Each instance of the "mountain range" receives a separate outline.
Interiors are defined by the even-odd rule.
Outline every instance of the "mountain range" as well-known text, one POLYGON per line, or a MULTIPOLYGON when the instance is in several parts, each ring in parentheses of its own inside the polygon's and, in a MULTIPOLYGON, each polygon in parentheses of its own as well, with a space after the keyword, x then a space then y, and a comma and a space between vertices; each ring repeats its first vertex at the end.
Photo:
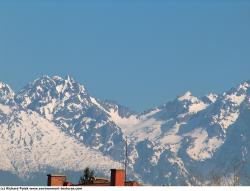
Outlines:
POLYGON ((221 94, 211 93, 200 98, 196 97, 188 92, 162 105, 140 113, 135 112, 113 101, 101 100, 90 95, 85 86, 77 82, 70 75, 64 78, 57 76, 43 76, 27 84, 27 85, 16 93, 6 84, 0 81, 0 154, 0 184, 4 185, 27 184, 46 184, 46 173, 57 172, 61 173, 78 174, 82 172, 84 168, 88 166, 94 169, 98 175, 109 176, 109 168, 123 168, 125 157, 125 143, 128 142, 128 167, 127 172, 128 179, 137 180, 147 185, 209 185, 216 181, 231 183, 237 175, 240 185, 249 185, 250 171, 250 81, 246 81, 231 89, 221 94))

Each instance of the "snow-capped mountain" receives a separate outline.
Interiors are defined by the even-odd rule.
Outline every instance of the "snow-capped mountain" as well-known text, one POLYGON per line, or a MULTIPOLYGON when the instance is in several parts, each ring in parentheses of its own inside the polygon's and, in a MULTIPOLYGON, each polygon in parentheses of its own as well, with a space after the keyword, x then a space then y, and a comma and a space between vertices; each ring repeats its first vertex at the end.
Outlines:
POLYGON ((62 78, 57 76, 44 76, 30 83, 20 91, 15 94, 8 85, 0 82, 0 124, 1 150, 4 154, 0 163, 0 169, 17 175, 23 178, 27 179, 37 172, 45 172, 50 168, 61 170, 79 171, 81 167, 90 166, 100 171, 115 167, 120 167, 124 161, 125 147, 125 138, 128 142, 128 173, 131 178, 139 180, 146 184, 161 185, 165 184, 174 185, 210 184, 214 176, 230 179, 237 168, 237 176, 241 177, 240 184, 248 184, 248 178, 250 174, 250 163, 248 151, 250 150, 250 139, 248 127, 250 126, 250 81, 246 81, 235 88, 221 94, 211 93, 199 99, 188 92, 165 104, 142 113, 136 113, 127 108, 112 101, 105 101, 95 98, 88 93, 83 85, 79 84, 71 77, 62 78))
POLYGON ((57 171, 81 171, 86 167, 91 165, 98 171, 108 175, 109 173, 109 168, 115 167, 120 168, 122 164, 118 162, 98 151, 90 148, 65 133, 52 122, 43 117, 38 113, 29 109, 24 108, 23 105, 19 106, 14 100, 14 94, 8 86, 2 83, 2 87, 0 90, 1 94, 5 96, 1 102, 5 104, 0 104, 0 150, 2 154, 0 158, 0 167, 1 171, 9 172, 18 176, 24 179, 30 178, 32 174, 44 172, 45 175, 47 169, 54 169, 57 171), (102 160, 101 164, 98 160, 102 160))
POLYGON ((53 122, 64 131, 79 141, 92 148, 97 149, 107 154, 112 155, 113 158, 118 160, 123 158, 122 146, 124 142, 120 128, 116 126, 104 108, 101 107, 96 99, 91 97, 85 89, 83 85, 81 85, 68 76, 64 79, 57 76, 52 77, 44 76, 36 80, 29 84, 16 95, 15 98, 16 102, 20 104, 24 108, 35 111, 51 122, 53 122))

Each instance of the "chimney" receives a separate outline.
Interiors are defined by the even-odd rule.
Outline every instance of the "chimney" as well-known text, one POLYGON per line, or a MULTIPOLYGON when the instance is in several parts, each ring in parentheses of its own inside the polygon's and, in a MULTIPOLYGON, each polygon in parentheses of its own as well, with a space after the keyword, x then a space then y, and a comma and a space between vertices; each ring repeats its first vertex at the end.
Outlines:
POLYGON ((111 186, 125 186, 125 171, 122 169, 111 169, 111 186))
POLYGON ((48 176, 47 186, 63 186, 64 184, 65 181, 66 183, 66 176, 62 175, 57 175, 50 174, 46 175, 48 176))

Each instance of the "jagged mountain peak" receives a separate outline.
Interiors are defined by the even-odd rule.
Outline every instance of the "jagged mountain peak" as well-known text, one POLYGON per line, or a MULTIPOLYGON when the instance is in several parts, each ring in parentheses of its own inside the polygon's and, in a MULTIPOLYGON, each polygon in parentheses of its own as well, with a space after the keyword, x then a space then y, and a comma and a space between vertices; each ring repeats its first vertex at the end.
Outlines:
POLYGON ((218 95, 214 93, 210 93, 208 94, 202 98, 202 102, 203 101, 208 104, 215 103, 218 97, 218 95))
POLYGON ((184 112, 195 113, 204 109, 207 107, 208 103, 205 103, 201 98, 201 101, 198 97, 191 95, 193 94, 189 91, 187 91, 187 92, 177 98, 174 102, 175 104, 179 105, 180 109, 180 111, 184 112), (181 110, 184 109, 184 111, 181 110))
POLYGON ((239 85, 239 89, 240 88, 248 89, 250 86, 250 80, 248 80, 243 82, 239 85))
POLYGON ((248 92, 250 85, 250 79, 249 81, 245 81, 241 83, 235 87, 231 88, 230 90, 223 93, 224 95, 227 94, 236 94, 234 93, 241 94, 246 94, 248 92))
POLYGON ((103 100, 105 101, 101 101, 101 104, 105 110, 109 111, 109 112, 113 111, 114 112, 118 112, 118 114, 122 117, 128 117, 132 115, 135 115, 136 113, 137 112, 133 111, 129 108, 123 105, 122 105, 115 101, 109 100, 103 100))
POLYGON ((230 90, 223 93, 221 97, 221 99, 223 99, 227 102, 231 104, 233 104, 237 106, 241 105, 246 98, 250 95, 250 81, 246 81, 239 84, 239 85, 235 87, 230 89, 230 90))
POLYGON ((64 97, 69 97, 73 95, 83 94, 86 95, 87 93, 85 87, 79 83, 76 82, 72 77, 68 76, 64 78, 63 78, 59 76, 53 76, 51 77, 47 75, 43 75, 42 77, 36 79, 23 88, 22 90, 17 93, 17 94, 16 98, 19 102, 21 98, 28 97, 34 99, 44 98, 45 95, 47 100, 49 100, 53 98, 56 99, 61 99, 64 97))
POLYGON ((65 78, 66 81, 72 83, 76 82, 75 81, 73 77, 69 75, 68 74, 65 78))
POLYGON ((36 111, 40 114, 44 116, 48 119, 52 119, 56 111, 60 108, 64 108, 64 114, 67 110, 68 112, 75 111, 80 111, 84 107, 86 107, 91 104, 90 101, 90 97, 86 91, 83 85, 78 83, 72 78, 68 76, 64 78, 57 76, 52 76, 44 75, 30 83, 15 95, 15 100, 21 107, 31 109, 36 111))
POLYGON ((52 78, 54 80, 63 80, 63 78, 57 75, 55 75, 51 77, 47 76, 45 77, 49 78, 52 78))
POLYGON ((51 77, 47 76, 43 76, 27 86, 17 94, 16 99, 21 106, 26 109, 30 109, 38 113, 48 120, 53 122, 68 134, 80 141, 90 145, 93 148, 101 150, 104 149, 109 150, 106 152, 116 152, 116 157, 120 157, 119 144, 122 139, 121 133, 116 125, 111 121, 109 113, 103 106, 102 102, 90 96, 86 91, 83 85, 79 84, 70 76, 63 78, 56 76, 51 77), (113 139, 117 144, 111 144, 107 149, 106 144, 109 139, 113 139))
POLYGON ((13 90, 11 89, 9 85, 5 83, 0 81, 0 91, 8 91, 6 92, 14 94, 13 90))
POLYGON ((13 104, 14 102, 14 97, 15 93, 14 92, 10 87, 9 85, 3 82, 0 82, 0 103, 5 104, 13 104))
POLYGON ((186 92, 182 95, 177 97, 179 98, 176 98, 180 101, 191 101, 191 102, 199 100, 198 99, 198 98, 192 95, 193 94, 189 91, 186 92))
POLYGON ((250 94, 250 80, 246 81, 240 84, 237 88, 237 93, 240 94, 244 94, 249 96, 250 94))
POLYGON ((47 75, 43 75, 43 76, 36 79, 32 82, 27 85, 30 86, 36 86, 40 85, 45 87, 46 86, 53 86, 62 85, 67 86, 71 88, 73 88, 77 86, 80 87, 81 92, 85 91, 85 86, 75 81, 74 78, 69 75, 68 75, 64 78, 63 78, 59 76, 51 76, 51 77, 47 75))

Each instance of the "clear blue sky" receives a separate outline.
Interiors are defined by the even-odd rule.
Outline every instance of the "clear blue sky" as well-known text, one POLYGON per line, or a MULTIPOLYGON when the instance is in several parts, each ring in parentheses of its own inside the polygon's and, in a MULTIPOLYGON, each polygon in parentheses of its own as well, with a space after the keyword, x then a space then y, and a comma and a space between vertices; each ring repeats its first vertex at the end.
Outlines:
POLYGON ((61 0, 39 1, 0 1, 0 80, 10 84, 16 92, 30 81, 44 74, 64 76, 68 74, 72 76, 79 82, 85 85, 88 90, 92 95, 102 99, 111 99, 128 106, 135 110, 140 111, 164 103, 189 90, 195 95, 202 96, 212 91, 220 93, 234 86, 243 81, 250 79, 250 1, 211 0, 203 1, 153 1, 81 1, 71 0, 65 1, 61 0))

